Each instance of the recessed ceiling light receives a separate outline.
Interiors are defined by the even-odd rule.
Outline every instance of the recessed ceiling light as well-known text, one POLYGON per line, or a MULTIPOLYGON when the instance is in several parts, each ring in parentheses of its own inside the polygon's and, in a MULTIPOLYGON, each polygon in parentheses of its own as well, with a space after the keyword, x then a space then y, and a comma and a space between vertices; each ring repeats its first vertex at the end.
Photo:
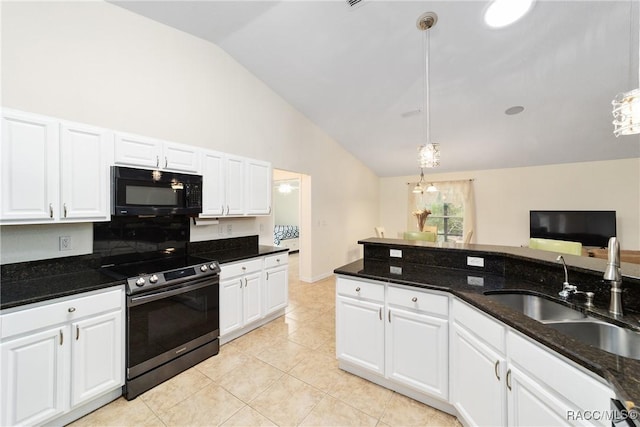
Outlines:
POLYGON ((513 106, 505 110, 505 114, 508 115, 515 115, 521 113, 523 110, 524 112, 524 107, 520 106, 513 106))
POLYGON ((485 23, 489 26, 495 28, 501 28, 509 25, 515 22, 524 16, 531 8, 535 0, 493 0, 486 10, 484 16, 485 23))

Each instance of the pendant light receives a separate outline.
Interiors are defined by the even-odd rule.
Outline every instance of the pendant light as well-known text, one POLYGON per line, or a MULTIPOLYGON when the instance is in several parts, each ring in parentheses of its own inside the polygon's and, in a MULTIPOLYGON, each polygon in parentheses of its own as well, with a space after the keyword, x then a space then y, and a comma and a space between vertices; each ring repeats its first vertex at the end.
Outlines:
POLYGON ((412 192, 416 194, 423 193, 423 187, 422 185, 424 181, 424 175, 422 167, 421 169, 420 180, 413 189, 412 192))
MULTIPOLYGON (((612 102, 613 108, 612 113, 614 118, 613 122, 614 128, 613 134, 617 137, 621 135, 627 135, 640 134, 640 88, 637 88, 627 92, 618 94, 612 102)), ((638 56, 639 61, 638 68, 638 82, 640 87, 640 36, 639 35, 638 48, 639 49, 638 56)), ((630 44, 634 43, 630 33, 630 44)), ((630 12, 631 21, 633 22, 632 15, 630 12)), ((633 8, 633 2, 630 7, 633 8)), ((640 22, 638 26, 640 31, 640 22)))
POLYGON ((424 32, 423 47, 425 58, 425 72, 423 82, 423 100, 424 104, 423 109, 424 112, 423 135, 425 143, 418 148, 420 168, 432 168, 440 165, 440 147, 438 143, 432 143, 430 135, 430 102, 429 79, 429 71, 430 29, 436 24, 438 17, 434 12, 426 12, 418 18, 416 25, 419 30, 424 32))

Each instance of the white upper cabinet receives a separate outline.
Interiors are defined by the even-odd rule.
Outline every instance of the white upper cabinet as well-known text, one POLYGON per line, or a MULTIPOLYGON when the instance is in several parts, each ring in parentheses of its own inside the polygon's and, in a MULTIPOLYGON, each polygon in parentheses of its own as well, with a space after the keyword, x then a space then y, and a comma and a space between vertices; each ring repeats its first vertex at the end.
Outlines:
POLYGON ((203 204, 201 216, 220 216, 224 215, 226 209, 225 172, 224 163, 225 159, 224 154, 216 151, 204 150, 202 156, 203 194, 203 204))
POLYGON ((4 109, 2 121, 2 139, 0 152, 2 169, 2 196, 1 218, 3 222, 14 220, 18 222, 39 223, 53 222, 58 206, 59 129, 57 121, 47 117, 4 109))
POLYGON ((111 162, 110 149, 113 139, 113 134, 106 130, 85 125, 65 122, 61 126, 61 137, 60 141, 61 155, 60 163, 61 191, 60 201, 61 205, 60 217, 62 221, 75 220, 110 220, 109 199, 110 178, 108 166, 111 162))
POLYGON ((200 169, 200 152, 193 147, 186 145, 162 141, 157 139, 136 135, 120 133, 116 133, 114 149, 114 164, 137 167, 152 168, 172 170, 184 172, 197 173, 200 169))
POLYGON ((225 215, 244 215, 245 211, 244 205, 245 205, 244 195, 245 181, 245 158, 237 156, 227 155, 225 160, 226 180, 226 206, 225 215))
POLYGON ((110 153, 113 136, 110 131, 81 124, 72 123, 38 115, 10 110, 3 110, 2 130, 3 134, 1 154, 2 160, 2 208, 0 220, 5 224, 32 224, 58 222, 105 221, 109 219, 109 175, 110 153))
POLYGON ((270 163, 251 159, 246 161, 246 181, 245 210, 248 215, 267 215, 271 213, 271 202, 272 172, 270 163))

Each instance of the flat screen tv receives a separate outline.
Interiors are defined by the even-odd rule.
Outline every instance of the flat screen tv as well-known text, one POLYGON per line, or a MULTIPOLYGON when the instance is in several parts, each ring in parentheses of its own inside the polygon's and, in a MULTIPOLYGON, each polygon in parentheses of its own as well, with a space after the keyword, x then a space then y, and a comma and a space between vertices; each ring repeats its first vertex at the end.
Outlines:
POLYGON ((616 211, 530 211, 530 237, 579 242, 584 246, 601 247, 606 247, 610 237, 616 236, 616 211))

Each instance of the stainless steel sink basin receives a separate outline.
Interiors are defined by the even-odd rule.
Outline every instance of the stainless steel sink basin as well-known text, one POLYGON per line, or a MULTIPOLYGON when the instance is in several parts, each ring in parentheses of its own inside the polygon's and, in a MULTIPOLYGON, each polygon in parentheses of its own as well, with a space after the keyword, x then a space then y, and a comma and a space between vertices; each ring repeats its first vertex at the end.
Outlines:
POLYGON ((545 298, 534 295, 518 293, 489 293, 486 297, 499 303, 521 312, 529 317, 542 322, 565 320, 578 320, 587 318, 587 316, 581 312, 568 307, 545 298))
POLYGON ((579 322, 568 322, 548 323, 547 326, 587 344, 611 353, 626 357, 640 360, 640 333, 611 324, 603 322, 590 320, 579 322))

